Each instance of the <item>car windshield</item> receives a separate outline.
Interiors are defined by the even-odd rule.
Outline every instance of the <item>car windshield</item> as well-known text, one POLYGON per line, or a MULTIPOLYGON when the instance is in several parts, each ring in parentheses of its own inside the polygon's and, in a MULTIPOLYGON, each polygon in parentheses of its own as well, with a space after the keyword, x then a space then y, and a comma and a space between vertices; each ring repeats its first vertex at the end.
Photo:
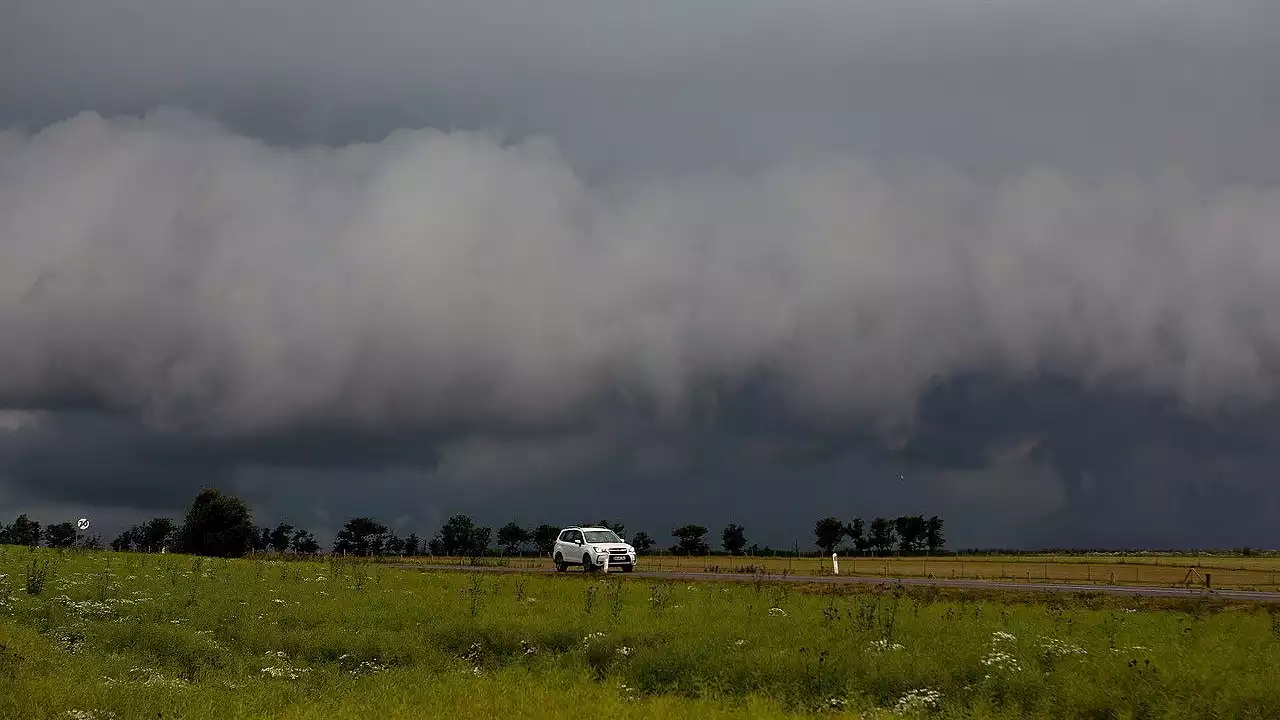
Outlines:
POLYGON ((587 541, 593 543, 617 543, 622 542, 621 538, 612 531, 585 531, 584 534, 587 541))

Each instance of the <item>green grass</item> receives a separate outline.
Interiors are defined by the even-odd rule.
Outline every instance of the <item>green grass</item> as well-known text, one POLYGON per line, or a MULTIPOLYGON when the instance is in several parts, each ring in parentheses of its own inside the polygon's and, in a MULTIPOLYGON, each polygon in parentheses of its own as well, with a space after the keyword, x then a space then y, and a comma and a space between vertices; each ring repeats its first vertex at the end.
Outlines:
POLYGON ((827 588, 825 593, 769 583, 662 583, 593 574, 538 576, 403 571, 352 562, 220 561, 172 555, 0 551, 0 718, 211 718, 562 717, 565 708, 604 717, 684 717, 891 716, 890 711, 912 692, 937 691, 937 708, 917 716, 959 718, 1280 718, 1280 621, 1261 606, 1222 606, 1200 601, 1140 605, 1125 599, 954 593, 902 588, 827 588), (39 558, 53 560, 42 592, 29 595, 26 577, 39 558))

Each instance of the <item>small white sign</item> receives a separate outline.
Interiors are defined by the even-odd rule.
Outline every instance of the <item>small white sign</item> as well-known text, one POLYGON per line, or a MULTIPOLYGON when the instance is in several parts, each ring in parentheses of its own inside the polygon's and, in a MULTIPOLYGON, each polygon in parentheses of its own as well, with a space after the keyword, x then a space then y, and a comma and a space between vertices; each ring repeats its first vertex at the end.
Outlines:
POLYGON ((90 526, 90 521, 86 518, 82 518, 77 521, 77 525, 78 529, 82 531, 87 530, 90 526))

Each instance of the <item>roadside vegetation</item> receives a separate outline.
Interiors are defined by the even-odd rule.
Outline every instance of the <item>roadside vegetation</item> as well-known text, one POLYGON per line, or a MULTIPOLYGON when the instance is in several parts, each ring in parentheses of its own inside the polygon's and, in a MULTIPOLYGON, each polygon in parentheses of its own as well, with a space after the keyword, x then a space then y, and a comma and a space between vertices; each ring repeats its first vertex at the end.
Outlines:
POLYGON ((1156 602, 1077 595, 1043 596, 945 592, 899 587, 805 589, 769 582, 763 576, 746 583, 670 583, 582 573, 548 576, 398 570, 363 558, 291 561, 0 547, 0 718, 184 718, 551 717, 566 705, 614 717, 1226 718, 1280 718, 1280 617, 1270 605, 1230 606, 1204 599, 1156 602))

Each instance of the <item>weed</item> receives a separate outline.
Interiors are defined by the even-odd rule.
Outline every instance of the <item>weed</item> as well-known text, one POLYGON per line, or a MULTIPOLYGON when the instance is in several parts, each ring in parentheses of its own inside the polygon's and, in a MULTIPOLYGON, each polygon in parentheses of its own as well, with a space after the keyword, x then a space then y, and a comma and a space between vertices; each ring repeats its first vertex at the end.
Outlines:
POLYGON ((37 557, 33 555, 27 566, 25 588, 27 594, 37 596, 42 594, 53 569, 51 559, 37 557))
POLYGON ((611 606, 610 608, 612 617, 616 620, 620 617, 624 606, 621 582, 613 582, 611 589, 611 606))
POLYGON ((669 587, 663 583, 654 583, 650 585, 650 591, 649 602, 651 610, 655 613, 661 612, 669 606, 671 601, 671 597, 669 587))
POLYGON ((479 614, 480 604, 480 599, 483 594, 483 580, 480 573, 472 573, 470 579, 470 586, 467 592, 470 597, 469 613, 470 617, 474 618, 479 614))

